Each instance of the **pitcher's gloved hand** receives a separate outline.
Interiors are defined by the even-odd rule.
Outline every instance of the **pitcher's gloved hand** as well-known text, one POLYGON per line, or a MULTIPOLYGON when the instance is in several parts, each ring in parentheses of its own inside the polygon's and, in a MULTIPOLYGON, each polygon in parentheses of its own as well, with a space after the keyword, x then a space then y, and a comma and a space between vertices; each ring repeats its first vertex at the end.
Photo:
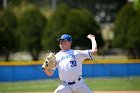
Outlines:
POLYGON ((54 53, 50 52, 51 53, 48 53, 46 58, 42 66, 42 69, 47 69, 53 71, 55 71, 52 69, 56 68, 57 63, 56 58, 54 53))

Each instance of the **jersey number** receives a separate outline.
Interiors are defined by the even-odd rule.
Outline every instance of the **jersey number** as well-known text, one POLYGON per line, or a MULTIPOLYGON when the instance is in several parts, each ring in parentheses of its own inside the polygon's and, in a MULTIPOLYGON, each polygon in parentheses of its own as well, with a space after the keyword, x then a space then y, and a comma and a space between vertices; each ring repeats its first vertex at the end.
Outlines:
POLYGON ((70 61, 71 65, 71 67, 73 67, 77 66, 77 64, 75 60, 74 61, 70 61))

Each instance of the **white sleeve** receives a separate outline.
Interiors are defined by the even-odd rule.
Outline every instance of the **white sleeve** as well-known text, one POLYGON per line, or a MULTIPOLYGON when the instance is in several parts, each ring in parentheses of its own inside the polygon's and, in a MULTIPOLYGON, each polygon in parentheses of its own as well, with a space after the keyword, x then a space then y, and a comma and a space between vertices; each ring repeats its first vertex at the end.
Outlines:
POLYGON ((91 54, 91 50, 84 50, 80 52, 83 54, 81 55, 85 58, 83 59, 93 59, 93 55, 91 54))

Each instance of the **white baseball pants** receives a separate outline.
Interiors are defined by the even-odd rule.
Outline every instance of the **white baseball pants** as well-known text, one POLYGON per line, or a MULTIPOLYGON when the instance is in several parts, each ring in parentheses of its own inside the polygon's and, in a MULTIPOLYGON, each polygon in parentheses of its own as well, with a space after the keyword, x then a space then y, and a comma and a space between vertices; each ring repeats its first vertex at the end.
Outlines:
POLYGON ((53 92, 56 93, 93 93, 92 89, 91 91, 90 89, 85 83, 82 78, 81 80, 76 82, 75 84, 71 85, 69 85, 65 83, 63 85, 59 85, 55 91, 53 92))

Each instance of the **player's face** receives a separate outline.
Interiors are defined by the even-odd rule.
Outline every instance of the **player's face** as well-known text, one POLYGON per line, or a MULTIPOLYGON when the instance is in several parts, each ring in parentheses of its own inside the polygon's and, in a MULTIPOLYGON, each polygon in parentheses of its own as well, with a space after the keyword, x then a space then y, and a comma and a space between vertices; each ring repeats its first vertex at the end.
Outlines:
POLYGON ((71 48, 71 43, 73 43, 66 40, 60 40, 59 47, 60 45, 60 49, 65 50, 67 50, 71 48))

